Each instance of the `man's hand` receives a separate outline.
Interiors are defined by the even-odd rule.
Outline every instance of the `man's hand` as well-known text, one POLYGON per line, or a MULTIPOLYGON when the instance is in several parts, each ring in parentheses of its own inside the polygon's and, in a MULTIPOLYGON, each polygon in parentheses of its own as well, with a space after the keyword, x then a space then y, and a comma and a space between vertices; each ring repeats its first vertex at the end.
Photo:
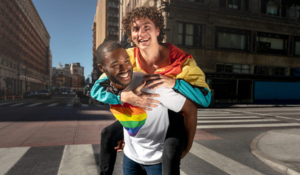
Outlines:
POLYGON ((124 146, 125 144, 124 140, 120 140, 117 142, 117 146, 113 148, 116 149, 118 153, 123 151, 124 146))
POLYGON ((145 87, 149 87, 153 90, 159 87, 163 87, 171 89, 172 88, 175 86, 176 80, 173 78, 158 74, 148 74, 143 76, 144 79, 147 83, 145 87))
POLYGON ((126 103, 128 103, 134 106, 140 107, 146 110, 150 111, 153 110, 149 107, 156 107, 159 105, 155 105, 161 103, 157 100, 152 99, 149 97, 159 97, 159 94, 150 94, 142 92, 141 89, 145 86, 146 82, 145 80, 143 83, 133 90, 128 92, 122 92, 121 95, 121 102, 126 103))

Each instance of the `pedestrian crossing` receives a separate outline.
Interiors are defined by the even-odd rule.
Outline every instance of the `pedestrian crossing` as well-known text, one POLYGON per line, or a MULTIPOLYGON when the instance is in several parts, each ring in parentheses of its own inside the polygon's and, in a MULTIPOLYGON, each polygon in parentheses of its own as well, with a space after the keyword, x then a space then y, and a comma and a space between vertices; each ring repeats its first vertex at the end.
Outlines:
MULTIPOLYGON (((296 122, 289 122, 281 119, 292 119, 288 117, 278 116, 271 116, 273 115, 255 113, 239 111, 229 110, 231 111, 221 110, 214 110, 204 109, 206 110, 199 109, 197 115, 197 129, 215 129, 238 128, 249 128, 272 127, 289 127, 300 126, 299 119, 293 119, 294 121, 296 122)), ((291 114, 293 113, 292 111, 291 114)))
MULTIPOLYGON (((83 144, 81 145, 71 145, 47 147, 26 147, 4 148, 0 148, 0 174, 12 175, 19 174, 26 171, 29 174, 42 174, 65 175, 95 175, 99 174, 99 157, 100 145, 83 144)), ((189 153, 185 158, 181 160, 180 173, 182 175, 190 175, 207 174, 202 170, 194 169, 194 170, 187 166, 191 160, 203 164, 203 160, 209 164, 211 169, 212 168, 222 172, 217 174, 231 174, 236 175, 241 174, 262 175, 264 174, 250 167, 222 154, 215 151, 195 141, 189 153)), ((122 174, 123 152, 118 153, 114 169, 113 175, 118 175, 122 174)))
POLYGON ((5 103, 0 103, 0 107, 55 107, 59 106, 68 107, 82 107, 86 108, 91 107, 103 106, 104 105, 87 104, 81 104, 65 103, 17 103, 7 102, 5 103))

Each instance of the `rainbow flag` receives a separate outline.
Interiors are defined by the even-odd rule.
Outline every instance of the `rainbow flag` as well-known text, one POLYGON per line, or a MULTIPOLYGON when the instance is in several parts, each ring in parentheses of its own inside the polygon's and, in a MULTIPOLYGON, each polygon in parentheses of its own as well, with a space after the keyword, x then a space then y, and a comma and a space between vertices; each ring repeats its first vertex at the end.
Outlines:
POLYGON ((147 114, 145 110, 139 107, 136 107, 131 105, 127 103, 125 103, 123 107, 121 104, 115 105, 111 105, 111 107, 110 109, 113 114, 116 118, 116 119, 120 121, 120 122, 127 131, 129 134, 129 135, 134 137, 142 127, 144 125, 147 118, 147 114))

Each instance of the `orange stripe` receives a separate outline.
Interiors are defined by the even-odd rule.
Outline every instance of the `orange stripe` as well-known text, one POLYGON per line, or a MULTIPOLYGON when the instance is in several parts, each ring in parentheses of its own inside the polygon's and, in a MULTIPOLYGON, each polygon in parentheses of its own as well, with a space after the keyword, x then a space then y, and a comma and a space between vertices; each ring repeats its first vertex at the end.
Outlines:
POLYGON ((138 115, 146 113, 146 111, 141 108, 133 108, 117 107, 111 107, 111 109, 110 109, 113 114, 118 114, 116 115, 121 114, 136 115, 138 115))

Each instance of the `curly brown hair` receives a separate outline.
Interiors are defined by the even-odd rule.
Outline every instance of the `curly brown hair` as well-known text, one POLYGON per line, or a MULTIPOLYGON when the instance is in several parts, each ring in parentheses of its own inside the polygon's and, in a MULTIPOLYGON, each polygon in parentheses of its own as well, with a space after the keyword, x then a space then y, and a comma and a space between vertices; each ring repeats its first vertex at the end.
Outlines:
POLYGON ((155 7, 139 7, 132 10, 132 11, 127 13, 125 17, 123 18, 122 23, 123 25, 122 29, 128 37, 127 41, 130 43, 131 42, 132 42, 131 32, 131 28, 133 24, 137 19, 142 18, 149 18, 154 24, 154 25, 160 29, 160 33, 157 39, 159 43, 162 43, 165 34, 164 27, 165 27, 164 22, 164 18, 161 12, 155 7))

